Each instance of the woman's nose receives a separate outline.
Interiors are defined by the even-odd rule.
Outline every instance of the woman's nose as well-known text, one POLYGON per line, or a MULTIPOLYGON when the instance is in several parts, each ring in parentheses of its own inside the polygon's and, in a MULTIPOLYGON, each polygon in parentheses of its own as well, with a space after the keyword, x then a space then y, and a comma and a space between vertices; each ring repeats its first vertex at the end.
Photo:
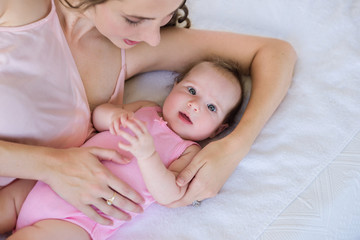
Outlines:
POLYGON ((189 108, 195 111, 196 112, 200 111, 199 110, 199 106, 194 102, 188 102, 188 104, 187 104, 189 108))
POLYGON ((155 46, 159 45, 160 41, 160 26, 156 24, 153 25, 155 26, 148 27, 145 31, 144 29, 143 36, 143 40, 151 46, 155 46))

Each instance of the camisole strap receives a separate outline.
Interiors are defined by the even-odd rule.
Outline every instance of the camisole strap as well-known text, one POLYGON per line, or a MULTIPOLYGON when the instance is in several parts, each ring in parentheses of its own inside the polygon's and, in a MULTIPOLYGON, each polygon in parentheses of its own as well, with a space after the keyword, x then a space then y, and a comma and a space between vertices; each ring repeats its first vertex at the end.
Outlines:
POLYGON ((125 49, 121 49, 122 66, 121 69, 117 82, 114 92, 109 101, 109 103, 118 104, 122 104, 123 102, 124 87, 124 83, 126 78, 126 66, 125 49))

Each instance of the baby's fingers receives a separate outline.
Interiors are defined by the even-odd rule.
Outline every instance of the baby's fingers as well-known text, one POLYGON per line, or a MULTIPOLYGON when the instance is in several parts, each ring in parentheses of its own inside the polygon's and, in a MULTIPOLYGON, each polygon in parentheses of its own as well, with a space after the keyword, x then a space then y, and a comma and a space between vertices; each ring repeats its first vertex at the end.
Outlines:
POLYGON ((147 128, 146 123, 138 119, 135 118, 133 119, 134 121, 138 126, 143 133, 147 132, 148 131, 147 128))
POLYGON ((145 133, 147 133, 147 129, 145 123, 135 118, 134 118, 127 122, 127 126, 136 136, 140 136, 144 134, 145 133))
POLYGON ((120 119, 114 119, 116 120, 112 121, 109 127, 109 130, 112 135, 119 135, 117 134, 120 128, 120 119))
POLYGON ((119 142, 118 145, 119 148, 125 151, 132 152, 132 145, 126 144, 122 142, 119 142))
POLYGON ((133 143, 134 145, 137 140, 137 136, 134 136, 129 133, 122 130, 119 130, 118 135, 120 136, 132 145, 133 143))
POLYGON ((126 122, 131 119, 133 119, 134 113, 132 112, 128 112, 127 114, 123 114, 121 117, 121 123, 125 128, 126 126, 126 122))

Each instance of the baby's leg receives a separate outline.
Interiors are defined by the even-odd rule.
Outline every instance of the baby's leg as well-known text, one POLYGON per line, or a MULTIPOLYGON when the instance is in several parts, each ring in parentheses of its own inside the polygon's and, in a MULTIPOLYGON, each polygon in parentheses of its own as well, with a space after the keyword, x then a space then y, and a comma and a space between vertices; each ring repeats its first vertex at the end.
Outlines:
POLYGON ((43 220, 38 222, 31 226, 25 227, 17 231, 7 239, 10 240, 34 240, 32 239, 41 240, 90 240, 91 238, 85 230, 79 226, 75 224, 61 220, 56 220, 51 219, 47 220, 43 220))
POLYGON ((15 228, 16 224, 17 217, 22 205, 26 198, 28 194, 36 183, 36 181, 30 180, 16 180, 7 186, 0 189, 0 234, 8 232, 15 228))

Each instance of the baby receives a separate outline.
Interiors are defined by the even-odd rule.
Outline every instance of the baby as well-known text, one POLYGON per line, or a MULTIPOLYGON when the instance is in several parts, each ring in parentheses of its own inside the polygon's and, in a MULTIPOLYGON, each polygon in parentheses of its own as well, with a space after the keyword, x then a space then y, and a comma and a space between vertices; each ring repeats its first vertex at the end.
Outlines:
MULTIPOLYGON (((142 195, 145 200, 143 210, 154 202, 165 205, 180 199, 185 193, 187 186, 179 187, 176 182, 176 175, 189 164, 196 153, 200 151, 200 146, 195 142, 214 137, 228 127, 231 118, 240 106, 242 98, 242 87, 238 70, 235 64, 217 59, 197 63, 188 70, 178 75, 171 91, 165 100, 162 109, 155 103, 148 101, 140 101, 118 106, 107 104, 98 106, 93 113, 93 122, 96 129, 100 132, 86 142, 82 147, 95 146, 104 148, 115 149, 128 159, 130 163, 123 165, 117 164, 111 161, 101 161, 104 165, 142 195)), ((16 231, 8 239, 50 239, 61 234, 61 239, 108 239, 125 222, 114 218, 111 226, 98 224, 83 214, 58 196, 48 185, 39 181, 29 194, 23 204, 17 220, 16 231)), ((122 200, 122 196, 114 192, 109 194, 109 199, 99 199, 103 204, 112 205, 122 200)), ((128 213, 133 217, 137 213, 128 213)))

